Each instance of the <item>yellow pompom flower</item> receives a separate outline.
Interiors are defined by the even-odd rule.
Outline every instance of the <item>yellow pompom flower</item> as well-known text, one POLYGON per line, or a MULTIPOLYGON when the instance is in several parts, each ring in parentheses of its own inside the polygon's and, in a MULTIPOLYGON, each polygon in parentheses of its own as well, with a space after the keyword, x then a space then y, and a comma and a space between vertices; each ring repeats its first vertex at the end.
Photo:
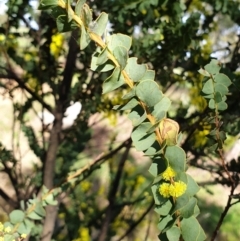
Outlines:
POLYGON ((58 58, 63 48, 63 46, 64 38, 62 34, 58 33, 52 36, 52 41, 50 45, 50 50, 52 55, 56 58, 58 58))
POLYGON ((170 196, 170 184, 168 183, 162 183, 159 188, 159 191, 161 195, 165 198, 169 198, 170 196))
POLYGON ((169 165, 165 171, 164 171, 162 175, 164 180, 168 181, 172 178, 175 177, 176 174, 174 170, 173 170, 169 165))
POLYGON ((11 232, 11 227, 7 226, 9 227, 6 227, 4 228, 4 232, 9 233, 11 232))
POLYGON ((23 233, 22 235, 21 233, 21 238, 25 239, 27 236, 27 235, 23 233))
POLYGON ((187 186, 184 182, 180 181, 176 181, 178 182, 174 182, 173 184, 170 184, 169 191, 170 196, 177 197, 175 198, 179 197, 184 194, 187 188, 187 186))

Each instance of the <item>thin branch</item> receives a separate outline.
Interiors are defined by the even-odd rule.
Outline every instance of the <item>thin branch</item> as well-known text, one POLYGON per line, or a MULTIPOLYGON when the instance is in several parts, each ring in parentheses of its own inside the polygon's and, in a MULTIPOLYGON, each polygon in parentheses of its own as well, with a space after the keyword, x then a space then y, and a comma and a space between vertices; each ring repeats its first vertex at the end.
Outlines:
POLYGON ((122 240, 132 232, 142 221, 152 208, 154 205, 154 201, 152 201, 148 208, 146 210, 136 222, 131 225, 124 235, 123 235, 116 241, 120 241, 122 240))
POLYGON ((116 196, 120 182, 124 166, 125 162, 126 162, 129 151, 130 150, 132 141, 130 139, 126 147, 126 149, 121 158, 116 175, 113 182, 108 196, 109 204, 106 211, 106 215, 102 225, 100 234, 99 235, 98 241, 105 241, 107 236, 109 226, 112 218, 115 202, 116 196))
POLYGON ((219 230, 223 222, 223 221, 229 210, 232 205, 231 206, 232 196, 234 192, 235 188, 234 186, 231 186, 231 189, 230 194, 227 201, 226 205, 223 212, 222 213, 218 222, 211 238, 211 241, 214 241, 217 236, 219 230))
POLYGON ((45 108, 51 113, 52 113, 52 108, 46 103, 33 91, 26 85, 25 84, 15 73, 1 66, 0 67, 0 68, 5 70, 8 73, 6 74, 0 74, 0 78, 11 79, 17 82, 19 86, 20 87, 25 90, 36 100, 45 108))

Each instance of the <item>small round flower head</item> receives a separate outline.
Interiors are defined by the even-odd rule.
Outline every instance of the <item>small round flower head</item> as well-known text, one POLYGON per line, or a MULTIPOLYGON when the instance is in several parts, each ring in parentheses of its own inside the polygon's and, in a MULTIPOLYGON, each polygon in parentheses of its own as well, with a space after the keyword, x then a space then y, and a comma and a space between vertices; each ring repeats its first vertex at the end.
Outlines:
POLYGON ((168 191, 170 191, 169 187, 170 189, 170 184, 168 183, 162 183, 159 188, 159 191, 161 195, 165 198, 169 198, 170 196, 170 192, 168 191))
POLYGON ((169 165, 165 171, 164 171, 162 175, 164 180, 168 181, 172 178, 175 177, 176 174, 174 170, 173 170, 169 165))
POLYGON ((7 226, 9 227, 6 227, 4 228, 4 232, 9 233, 11 232, 11 227, 7 226))
POLYGON ((21 233, 21 238, 25 239, 27 236, 24 232, 22 235, 21 233))
POLYGON ((180 181, 175 182, 174 184, 170 184, 169 190, 169 194, 172 196, 177 198, 178 197, 179 197, 184 194, 187 188, 187 186, 184 182, 180 181))

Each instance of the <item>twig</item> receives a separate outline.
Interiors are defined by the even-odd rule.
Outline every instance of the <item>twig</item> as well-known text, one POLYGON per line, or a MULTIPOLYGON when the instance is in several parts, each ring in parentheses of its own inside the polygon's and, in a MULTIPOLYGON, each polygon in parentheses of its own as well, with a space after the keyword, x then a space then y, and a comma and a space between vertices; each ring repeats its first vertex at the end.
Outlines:
POLYGON ((125 233, 125 234, 120 237, 117 241, 121 241, 122 240, 132 232, 136 227, 144 218, 147 215, 154 205, 154 201, 152 201, 148 208, 146 210, 138 220, 129 227, 129 228, 125 233))
POLYGON ((46 103, 33 91, 27 86, 25 84, 16 74, 5 68, 1 66, 0 67, 0 68, 4 69, 7 73, 8 74, 0 74, 0 78, 11 79, 15 80, 21 88, 25 90, 30 94, 32 95, 35 100, 36 100, 45 108, 51 113, 52 113, 52 108, 46 103))
POLYGON ((232 184, 230 194, 228 198, 227 203, 225 207, 223 212, 222 213, 218 222, 211 238, 211 241, 214 241, 217 236, 219 230, 223 222, 223 221, 229 210, 232 205, 231 204, 232 196, 234 192, 235 188, 232 184))

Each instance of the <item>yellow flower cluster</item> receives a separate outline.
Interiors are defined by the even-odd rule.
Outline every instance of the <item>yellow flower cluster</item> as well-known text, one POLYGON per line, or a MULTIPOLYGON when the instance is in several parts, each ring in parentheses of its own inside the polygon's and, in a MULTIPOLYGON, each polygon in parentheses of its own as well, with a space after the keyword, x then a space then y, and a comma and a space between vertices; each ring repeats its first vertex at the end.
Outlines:
POLYGON ((171 178, 175 177, 176 174, 174 170, 173 170, 169 165, 165 171, 164 171, 162 175, 164 180, 168 181, 172 179, 171 178))
POLYGON ((174 183, 173 179, 176 175, 175 171, 169 166, 168 166, 166 170, 163 172, 162 176, 165 181, 172 181, 170 182, 165 182, 160 185, 159 190, 160 194, 165 198, 174 197, 176 198, 179 197, 184 194, 187 188, 187 186, 184 182, 180 181, 175 181, 174 183))
POLYGON ((52 55, 56 58, 58 58, 63 48, 63 46, 64 38, 62 34, 58 33, 53 35, 52 36, 52 41, 50 45, 50 50, 52 55))
POLYGON ((177 181, 172 184, 170 183, 164 183, 160 185, 159 190, 160 193, 163 197, 168 198, 171 196, 176 198, 179 197, 185 193, 187 186, 184 182, 180 181, 177 181))

